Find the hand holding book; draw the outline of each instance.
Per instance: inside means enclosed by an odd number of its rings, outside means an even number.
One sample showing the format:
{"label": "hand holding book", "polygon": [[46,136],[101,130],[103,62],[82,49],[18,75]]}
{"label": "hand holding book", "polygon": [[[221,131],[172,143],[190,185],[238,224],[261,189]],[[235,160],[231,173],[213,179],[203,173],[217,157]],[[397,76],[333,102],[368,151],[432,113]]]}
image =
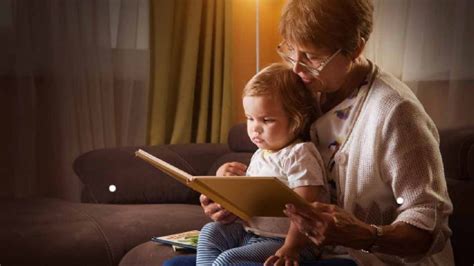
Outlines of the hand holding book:
{"label": "hand holding book", "polygon": [[200,202],[205,214],[209,217],[214,221],[217,221],[221,223],[226,224],[234,222],[238,217],[232,213],[223,208],[220,204],[214,202],[204,194],[201,194],[200,198]]}

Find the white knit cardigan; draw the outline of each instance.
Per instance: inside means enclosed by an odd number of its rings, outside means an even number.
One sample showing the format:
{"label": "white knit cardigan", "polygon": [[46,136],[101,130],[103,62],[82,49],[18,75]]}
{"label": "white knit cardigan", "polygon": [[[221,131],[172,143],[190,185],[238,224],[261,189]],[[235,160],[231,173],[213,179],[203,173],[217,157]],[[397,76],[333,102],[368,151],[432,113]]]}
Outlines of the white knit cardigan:
{"label": "white knit cardigan", "polygon": [[433,233],[433,241],[429,252],[423,256],[412,258],[403,258],[376,253],[368,254],[358,250],[348,249],[351,256],[361,265],[454,265],[451,245],[449,239],[451,232],[448,226],[448,217],[452,212],[452,204],[448,196],[442,161],[439,149],[439,136],[435,125],[410,89],[395,77],[374,67],[372,72],[373,80],[372,86],[368,86],[360,92],[363,99],[354,108],[357,116],[346,139],[335,156],[338,175],[336,182],[338,190],[338,205],[367,223],[385,225],[401,221]]}

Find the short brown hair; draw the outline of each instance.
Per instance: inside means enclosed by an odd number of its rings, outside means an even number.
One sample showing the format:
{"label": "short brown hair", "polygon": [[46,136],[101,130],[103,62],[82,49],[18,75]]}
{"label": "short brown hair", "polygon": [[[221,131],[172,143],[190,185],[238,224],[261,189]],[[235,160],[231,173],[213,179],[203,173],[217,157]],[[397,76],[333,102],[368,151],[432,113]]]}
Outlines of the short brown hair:
{"label": "short brown hair", "polygon": [[374,8],[371,0],[289,0],[283,9],[279,27],[280,33],[285,40],[299,44],[306,45],[310,44],[320,48],[324,48],[336,51],[340,48],[345,55],[350,54],[356,50],[359,44],[360,39],[368,40],[373,28],[373,12]]}
{"label": "short brown hair", "polygon": [[283,108],[290,118],[290,128],[296,137],[302,138],[304,140],[309,140],[309,131],[311,124],[317,117],[316,97],[314,93],[306,87],[298,75],[293,72],[291,67],[283,63],[274,63],[263,69],[258,73],[248,82],[244,88],[242,97],[251,96],[258,96],[269,95],[273,97],[278,97],[281,101]]}

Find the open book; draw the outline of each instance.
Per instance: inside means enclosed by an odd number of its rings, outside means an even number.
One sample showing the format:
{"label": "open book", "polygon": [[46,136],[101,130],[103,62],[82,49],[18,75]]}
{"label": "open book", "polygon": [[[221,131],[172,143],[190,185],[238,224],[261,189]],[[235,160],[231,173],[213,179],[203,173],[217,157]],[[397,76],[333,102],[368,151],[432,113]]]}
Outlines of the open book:
{"label": "open book", "polygon": [[178,168],[142,150],[138,150],[135,154],[152,165],[194,190],[205,195],[215,202],[219,204],[224,208],[245,221],[250,221],[252,217],[285,217],[283,212],[285,204],[290,203],[298,206],[310,204],[276,177],[225,176],[193,176]]}

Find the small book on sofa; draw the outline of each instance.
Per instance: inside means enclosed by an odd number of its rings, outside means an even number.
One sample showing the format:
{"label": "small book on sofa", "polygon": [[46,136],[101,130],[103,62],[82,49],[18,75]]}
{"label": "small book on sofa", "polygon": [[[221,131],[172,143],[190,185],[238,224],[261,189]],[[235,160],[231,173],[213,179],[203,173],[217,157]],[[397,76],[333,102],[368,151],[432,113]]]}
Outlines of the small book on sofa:
{"label": "small book on sofa", "polygon": [[159,243],[171,245],[175,251],[178,250],[195,250],[197,247],[198,238],[199,234],[200,231],[196,230],[191,230],[193,231],[189,231],[170,235],[157,237],[152,237],[152,241]]}
{"label": "small book on sofa", "polygon": [[225,176],[194,176],[142,150],[139,150],[134,154],[194,190],[205,195],[215,202],[245,221],[250,221],[252,217],[285,217],[283,212],[285,204],[289,203],[300,206],[309,204],[308,202],[287,186],[276,177]]}

